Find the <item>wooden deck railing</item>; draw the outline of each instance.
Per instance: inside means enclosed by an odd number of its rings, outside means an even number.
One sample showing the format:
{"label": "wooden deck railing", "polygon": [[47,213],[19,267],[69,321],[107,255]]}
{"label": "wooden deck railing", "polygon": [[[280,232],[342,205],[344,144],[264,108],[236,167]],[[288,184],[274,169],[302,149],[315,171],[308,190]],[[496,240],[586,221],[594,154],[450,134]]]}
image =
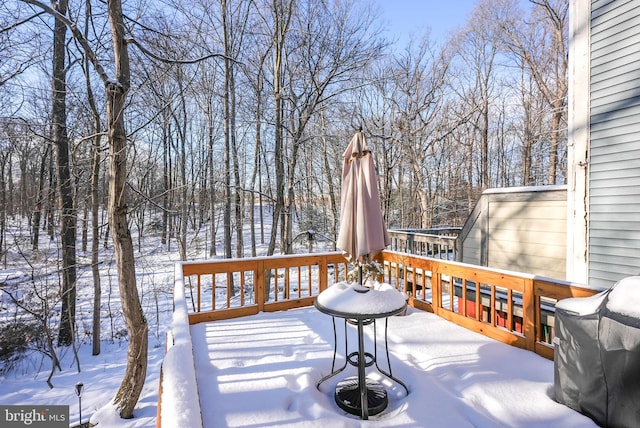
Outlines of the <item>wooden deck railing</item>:
{"label": "wooden deck railing", "polygon": [[450,321],[505,343],[532,351],[546,358],[553,359],[553,347],[555,302],[565,298],[590,296],[602,290],[578,284],[520,273],[500,270],[449,261],[432,259],[395,252],[384,252],[382,256],[385,268],[385,280],[400,290],[410,294],[411,306],[431,312]]}
{"label": "wooden deck railing", "polygon": [[[398,252],[384,251],[379,257],[385,268],[384,280],[409,295],[409,305],[435,314],[450,321],[505,343],[529,350],[549,359],[553,359],[553,321],[555,302],[568,297],[588,297],[602,290],[563,281]],[[256,314],[263,311],[274,311],[312,305],[314,298],[331,284],[345,280],[349,267],[340,253],[332,253],[280,256],[198,262],[185,262],[176,264],[176,288],[174,292],[174,319],[167,346],[168,352],[181,340],[180,346],[191,346],[188,326],[182,326],[179,335],[175,330],[178,325],[212,321]],[[174,408],[167,411],[171,415],[180,414],[179,404],[173,403]],[[159,401],[157,426],[162,426]],[[182,379],[183,383],[195,382],[195,379]]]}
{"label": "wooden deck railing", "polygon": [[[547,278],[414,255],[401,252],[384,251],[379,257],[385,268],[385,281],[410,295],[410,305],[436,314],[451,321],[506,343],[533,351],[548,358],[553,358],[552,338],[555,301],[563,298],[592,295],[599,291],[585,286]],[[250,315],[265,311],[276,311],[312,305],[314,297],[335,282],[345,280],[349,266],[339,253],[294,255],[181,263],[191,324]]]}
{"label": "wooden deck railing", "polygon": [[457,252],[456,241],[460,228],[439,228],[441,229],[409,230],[387,230],[391,241],[389,248],[394,251],[398,251],[416,255],[419,255],[448,260],[457,260]]}
{"label": "wooden deck railing", "polygon": [[182,262],[182,269],[190,312],[189,319],[191,324],[207,321],[245,316],[265,311],[276,311],[312,305],[314,297],[333,283],[345,280],[348,267],[346,260],[340,253],[327,253],[292,255],[237,259],[228,259],[203,262]]}

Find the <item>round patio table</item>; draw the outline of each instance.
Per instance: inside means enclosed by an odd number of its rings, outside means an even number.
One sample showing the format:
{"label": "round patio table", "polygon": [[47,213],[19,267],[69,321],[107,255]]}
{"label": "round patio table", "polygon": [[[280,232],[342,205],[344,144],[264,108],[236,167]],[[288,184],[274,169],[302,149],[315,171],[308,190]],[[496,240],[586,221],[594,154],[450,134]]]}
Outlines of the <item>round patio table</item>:
{"label": "round patio table", "polygon": [[[387,393],[383,385],[366,377],[366,368],[374,365],[379,372],[402,386],[408,395],[408,389],[404,383],[392,375],[391,364],[389,357],[387,336],[388,318],[401,313],[406,310],[406,301],[404,295],[388,284],[377,284],[372,288],[344,282],[337,283],[320,293],[313,304],[322,313],[332,316],[334,333],[334,352],[331,372],[317,383],[317,388],[325,381],[341,372],[350,364],[358,369],[357,377],[349,377],[337,383],[335,394],[335,400],[339,407],[350,414],[357,415],[364,419],[381,412],[387,407],[388,401]],[[336,318],[344,319],[346,360],[341,368],[335,369],[337,349]],[[378,365],[376,319],[385,319],[385,336],[384,345],[389,369],[383,369]],[[348,354],[348,345],[347,324],[357,325],[358,350]],[[374,324],[374,345],[373,354],[365,351],[364,340],[364,326]]]}

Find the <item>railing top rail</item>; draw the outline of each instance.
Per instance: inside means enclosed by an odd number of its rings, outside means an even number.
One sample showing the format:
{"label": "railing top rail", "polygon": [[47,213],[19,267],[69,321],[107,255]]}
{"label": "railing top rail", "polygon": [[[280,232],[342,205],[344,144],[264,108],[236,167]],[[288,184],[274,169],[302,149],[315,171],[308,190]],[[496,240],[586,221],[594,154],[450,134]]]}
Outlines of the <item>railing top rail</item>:
{"label": "railing top rail", "polygon": [[424,228],[403,228],[389,229],[389,231],[413,232],[420,233],[428,233],[451,232],[459,232],[463,227],[449,226],[444,227]]}
{"label": "railing top rail", "polygon": [[591,284],[578,283],[574,282],[557,279],[538,275],[533,275],[534,280],[539,283],[545,283],[564,286],[569,287],[575,287],[582,288],[596,292],[606,291],[607,287],[591,285]]}
{"label": "railing top rail", "polygon": [[389,250],[384,250],[383,253],[392,254],[399,258],[409,258],[413,257],[417,259],[427,259],[431,260],[435,263],[468,269],[472,269],[478,272],[488,273],[514,277],[546,283],[571,287],[583,288],[597,292],[604,291],[606,287],[595,286],[552,278],[528,273],[471,264],[450,260],[431,258],[425,256],[408,254],[404,252]]}
{"label": "railing top rail", "polygon": [[447,238],[456,239],[460,231],[461,230],[455,229],[448,229],[442,233],[437,233],[440,231],[426,230],[425,231],[419,230],[402,230],[392,229],[387,232],[392,236],[424,236],[442,238]]}
{"label": "railing top rail", "polygon": [[300,258],[319,257],[326,257],[341,256],[342,252],[337,251],[333,252],[322,252],[307,254],[277,254],[269,256],[244,257],[240,258],[215,258],[198,260],[180,261],[179,263],[186,266],[191,265],[195,265],[215,263],[224,263],[245,262],[248,264],[258,261],[280,259],[286,260]]}
{"label": "railing top rail", "polygon": [[455,235],[437,234],[424,233],[422,232],[398,231],[389,231],[390,236],[415,236],[413,237],[422,236],[440,238],[447,238],[454,239],[458,236]]}
{"label": "railing top rail", "polygon": [[327,252],[323,253],[301,254],[281,254],[269,256],[265,256],[241,258],[209,259],[194,261],[184,261],[176,262],[181,265],[184,275],[204,274],[205,273],[220,273],[244,270],[250,270],[257,269],[259,264],[272,268],[287,267],[301,265],[317,264],[324,260],[331,263],[335,263],[346,262],[341,252]]}

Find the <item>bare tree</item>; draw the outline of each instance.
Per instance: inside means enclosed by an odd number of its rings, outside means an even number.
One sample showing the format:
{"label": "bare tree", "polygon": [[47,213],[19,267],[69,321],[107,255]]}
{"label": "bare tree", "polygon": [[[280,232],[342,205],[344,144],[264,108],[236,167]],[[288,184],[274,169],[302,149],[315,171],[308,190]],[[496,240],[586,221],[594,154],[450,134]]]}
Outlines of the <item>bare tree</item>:
{"label": "bare tree", "polygon": [[130,74],[128,48],[121,4],[120,0],[112,0],[106,4],[111,30],[115,77],[110,78],[75,23],[57,10],[36,0],[22,0],[46,11],[55,17],[56,21],[70,29],[105,85],[106,97],[107,126],[109,147],[109,195],[108,204],[109,220],[114,246],[121,302],[129,338],[129,347],[127,355],[127,366],[122,383],[114,398],[114,404],[122,418],[131,418],[146,377],[148,341],[148,331],[147,322],[141,307],[136,282],[135,267],[133,246],[127,218],[127,197],[126,193],[127,163],[127,138],[124,115],[127,95],[130,84]]}
{"label": "bare tree", "polygon": [[129,345],[126,371],[119,389],[114,398],[114,402],[122,418],[133,418],[133,410],[143,387],[147,368],[148,330],[147,322],[141,307],[136,282],[133,245],[127,219],[126,179],[127,175],[127,139],[124,116],[127,94],[130,84],[129,58],[121,4],[121,0],[109,0],[108,5],[108,14],[111,27],[114,59],[115,81],[106,80],[107,102],[107,115],[109,150],[109,195],[108,208],[118,273],[121,302],[129,336]]}
{"label": "bare tree", "polygon": [[307,130],[311,121],[326,104],[363,85],[361,71],[379,57],[386,44],[376,37],[375,16],[372,11],[360,7],[353,1],[331,4],[320,1],[300,4],[294,11],[291,32],[286,60],[286,122],[288,149],[287,153],[286,202],[281,244],[287,248],[293,239],[293,227],[296,199],[295,187],[297,182],[296,175],[300,173],[298,162],[306,146],[313,141]]}
{"label": "bare tree", "polygon": [[47,164],[49,159],[51,148],[51,141],[45,141],[44,148],[41,158],[38,179],[38,186],[32,219],[32,249],[36,252],[39,248],[39,244],[40,228],[46,196],[46,181]]}
{"label": "bare tree", "polygon": [[[91,261],[94,290],[92,327],[92,355],[99,355],[101,348],[100,344],[101,334],[101,283],[99,267],[99,220],[100,200],[99,195],[101,152],[102,129],[101,118],[93,92],[89,56],[85,55],[83,65],[87,95],[87,99],[93,119],[93,135],[90,188],[91,200],[91,214],[92,234]],[[87,0],[85,4],[85,20],[84,25],[85,29],[84,38],[88,39],[91,20],[91,2]]]}
{"label": "bare tree", "polygon": [[[232,140],[235,140],[235,130],[233,126],[232,109],[233,73],[232,63],[228,57],[224,62],[224,94],[223,98],[224,108],[224,185],[224,238],[225,258],[232,258],[231,233],[232,189],[231,186],[231,172]],[[224,52],[227,57],[231,54],[230,27],[228,20],[229,15],[226,0],[220,0],[221,9],[223,38]]]}
{"label": "bare tree", "polygon": [[[55,20],[54,28],[53,55],[53,78],[52,111],[53,142],[56,149],[56,161],[57,180],[61,204],[61,234],[63,278],[61,319],[58,339],[58,343],[62,345],[69,345],[74,341],[75,321],[76,289],[76,218],[70,169],[69,142],[67,134],[66,89],[66,40],[67,26],[61,20]],[[54,5],[57,12],[64,17],[67,13],[67,0],[61,0]]]}
{"label": "bare tree", "polygon": [[[273,214],[273,222],[267,254],[272,255],[275,251],[277,231],[285,206],[285,198],[284,194],[285,182],[284,164],[285,160],[284,151],[284,116],[283,112],[284,96],[284,78],[285,44],[290,25],[293,12],[294,0],[273,0],[273,5],[271,10],[273,22],[272,40],[274,51],[273,78],[273,96],[275,116],[274,121],[275,135],[274,146],[275,178],[275,187],[276,201]],[[281,242],[281,246],[286,245]]]}
{"label": "bare tree", "polygon": [[470,84],[469,88],[470,92],[466,98],[472,102],[468,109],[473,112],[472,122],[475,129],[474,136],[476,140],[480,158],[478,178],[480,188],[484,190],[492,185],[491,178],[491,171],[493,166],[490,162],[490,122],[492,115],[490,110],[494,106],[493,101],[497,92],[495,63],[498,49],[493,28],[488,21],[487,13],[490,9],[480,4],[474,8],[473,13],[468,25],[468,29],[463,35],[461,42],[461,56],[469,73]]}
{"label": "bare tree", "polygon": [[411,44],[403,55],[398,55],[394,69],[394,98],[393,96],[396,135],[395,140],[402,150],[411,174],[411,193],[416,199],[414,219],[410,223],[423,228],[431,227],[436,201],[435,193],[437,181],[436,144],[449,130],[441,128],[445,118],[442,109],[444,99],[443,92],[450,60],[446,50],[441,50],[430,44],[428,39],[424,39],[415,48]]}
{"label": "bare tree", "polygon": [[5,270],[7,266],[6,261],[6,248],[7,210],[7,175],[8,166],[10,163],[11,158],[10,153],[7,149],[6,143],[0,141],[0,207],[2,207],[0,210],[0,256],[4,261]]}
{"label": "bare tree", "polygon": [[565,0],[529,0],[534,5],[529,21],[524,25],[519,24],[521,11],[512,0],[505,0],[503,6],[491,8],[498,16],[495,21],[503,33],[503,43],[508,51],[514,54],[531,75],[545,99],[548,106],[547,114],[550,118],[549,122],[536,131],[540,133],[540,139],[548,140],[547,157],[548,161],[547,184],[556,184],[559,177],[565,176],[564,172],[558,172],[559,160],[559,151],[566,148],[566,112],[568,84],[567,72],[568,68],[568,18],[569,2]]}

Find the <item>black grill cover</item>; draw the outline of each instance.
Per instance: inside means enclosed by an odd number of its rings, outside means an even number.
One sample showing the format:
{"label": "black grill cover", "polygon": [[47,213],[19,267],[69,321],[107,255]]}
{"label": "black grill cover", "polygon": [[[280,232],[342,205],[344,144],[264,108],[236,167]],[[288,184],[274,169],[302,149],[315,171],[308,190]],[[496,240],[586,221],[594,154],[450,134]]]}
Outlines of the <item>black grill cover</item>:
{"label": "black grill cover", "polygon": [[601,426],[612,427],[640,427],[640,276],[622,279],[610,289],[591,297],[563,299],[556,306],[555,329],[554,387],[556,400],[588,416]]}

